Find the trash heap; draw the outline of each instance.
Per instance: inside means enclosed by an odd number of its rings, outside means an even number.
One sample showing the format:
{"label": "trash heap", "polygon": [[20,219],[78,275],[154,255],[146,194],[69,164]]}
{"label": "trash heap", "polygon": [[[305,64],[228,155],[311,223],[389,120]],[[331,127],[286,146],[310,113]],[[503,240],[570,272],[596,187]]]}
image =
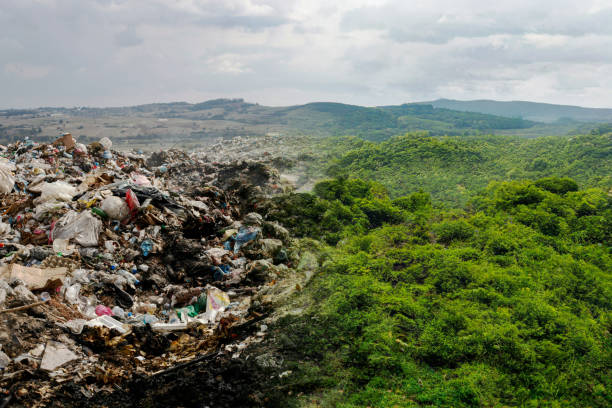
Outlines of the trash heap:
{"label": "trash heap", "polygon": [[190,155],[174,149],[145,157],[141,152],[121,153],[114,150],[108,137],[86,146],[75,141],[68,133],[52,144],[39,144],[27,139],[0,149],[0,406],[49,406],[55,392],[66,385],[83,399],[102,391],[111,392],[134,375],[151,375],[221,348],[235,356],[259,336],[244,337],[245,327],[258,327],[261,335],[266,325],[256,323],[266,316],[266,300],[262,294],[290,272],[297,259],[289,249],[289,233],[279,224],[265,221],[256,210],[267,196],[283,191],[277,171],[260,162],[236,162],[221,164],[200,154]]}

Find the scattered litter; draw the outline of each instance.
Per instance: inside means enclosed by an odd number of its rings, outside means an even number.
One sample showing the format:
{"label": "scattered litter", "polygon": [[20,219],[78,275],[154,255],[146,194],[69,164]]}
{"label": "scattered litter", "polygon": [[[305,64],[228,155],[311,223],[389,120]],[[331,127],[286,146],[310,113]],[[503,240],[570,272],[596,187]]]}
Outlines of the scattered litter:
{"label": "scattered litter", "polygon": [[0,318],[0,367],[5,380],[11,381],[12,395],[29,395],[26,405],[51,406],[65,383],[87,399],[137,374],[150,375],[206,354],[227,349],[230,357],[242,351],[250,341],[261,341],[268,327],[261,323],[263,306],[274,300],[269,289],[279,287],[276,272],[289,268],[281,262],[288,262],[289,234],[281,225],[267,221],[258,208],[270,195],[282,192],[279,173],[258,160],[218,162],[202,153],[189,154],[172,149],[145,156],[140,152],[117,152],[108,137],[86,145],[65,133],[51,144],[37,143],[29,139],[0,148]]}

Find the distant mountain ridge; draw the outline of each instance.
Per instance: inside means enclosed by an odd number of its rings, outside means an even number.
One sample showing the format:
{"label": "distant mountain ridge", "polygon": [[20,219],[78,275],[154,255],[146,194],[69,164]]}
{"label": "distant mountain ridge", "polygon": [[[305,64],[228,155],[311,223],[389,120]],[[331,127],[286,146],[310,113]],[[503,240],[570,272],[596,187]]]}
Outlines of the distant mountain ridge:
{"label": "distant mountain ridge", "polygon": [[466,101],[446,99],[439,99],[434,101],[421,102],[425,104],[430,104],[435,107],[449,109],[466,112],[473,112],[515,118],[521,118],[534,121],[550,123],[561,120],[566,119],[583,122],[612,122],[612,109],[606,108],[587,108],[578,106],[553,104],[523,101],[470,100]]}
{"label": "distant mountain ridge", "polygon": [[371,140],[384,140],[392,136],[409,132],[427,132],[431,135],[469,135],[507,131],[522,131],[538,126],[536,122],[523,119],[437,108],[429,104],[407,104],[392,106],[369,107],[329,102],[315,102],[302,105],[279,107],[272,107],[246,102],[242,99],[217,99],[194,104],[182,102],[162,103],[123,107],[91,108],[87,107],[67,108],[47,108],[12,110],[0,110],[0,141],[10,142],[29,135],[40,140],[53,140],[59,131],[68,131],[84,137],[98,138],[104,136],[143,142],[147,140],[188,140],[196,141],[204,138],[246,135],[262,135],[270,133],[295,134],[305,134],[324,137],[352,135]]}

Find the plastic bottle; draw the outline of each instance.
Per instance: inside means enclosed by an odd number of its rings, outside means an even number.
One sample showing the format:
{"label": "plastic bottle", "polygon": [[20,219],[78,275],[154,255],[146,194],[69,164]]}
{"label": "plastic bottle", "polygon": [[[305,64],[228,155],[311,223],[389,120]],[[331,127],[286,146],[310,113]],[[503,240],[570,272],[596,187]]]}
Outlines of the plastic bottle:
{"label": "plastic bottle", "polygon": [[91,212],[96,215],[100,216],[102,218],[108,218],[108,215],[101,209],[96,207],[92,207]]}
{"label": "plastic bottle", "polygon": [[144,257],[147,257],[152,250],[153,248],[153,243],[151,240],[147,239],[142,242],[140,248],[141,246],[142,253]]}

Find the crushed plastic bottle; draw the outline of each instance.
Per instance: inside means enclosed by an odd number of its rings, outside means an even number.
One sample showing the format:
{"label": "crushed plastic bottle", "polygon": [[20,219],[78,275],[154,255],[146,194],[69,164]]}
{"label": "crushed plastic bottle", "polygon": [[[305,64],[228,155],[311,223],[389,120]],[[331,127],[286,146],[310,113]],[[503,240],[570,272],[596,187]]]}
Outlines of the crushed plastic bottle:
{"label": "crushed plastic bottle", "polygon": [[142,251],[142,255],[145,257],[147,257],[152,250],[153,248],[153,243],[151,240],[147,239],[142,242],[140,247]]}

